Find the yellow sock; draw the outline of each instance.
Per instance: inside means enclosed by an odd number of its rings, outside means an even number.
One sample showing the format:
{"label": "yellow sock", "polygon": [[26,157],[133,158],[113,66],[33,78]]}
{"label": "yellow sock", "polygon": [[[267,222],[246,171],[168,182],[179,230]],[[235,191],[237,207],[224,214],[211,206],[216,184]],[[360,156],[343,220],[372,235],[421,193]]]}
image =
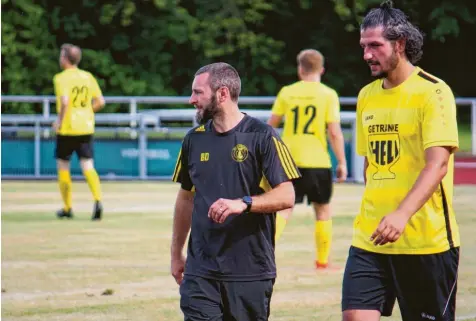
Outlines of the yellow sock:
{"label": "yellow sock", "polygon": [[278,213],[276,215],[276,227],[275,242],[278,241],[286,225],[287,221],[283,216]]}
{"label": "yellow sock", "polygon": [[72,182],[70,172],[67,170],[59,170],[58,173],[58,181],[60,192],[64,205],[64,210],[67,211],[71,209],[72,205]]}
{"label": "yellow sock", "polygon": [[322,220],[317,220],[315,224],[315,241],[317,257],[317,262],[321,264],[327,264],[328,262],[331,247],[332,233],[332,220],[320,221]]}
{"label": "yellow sock", "polygon": [[84,175],[92,194],[95,201],[100,201],[101,199],[101,190],[99,177],[95,169],[90,169],[86,171],[85,170]]}

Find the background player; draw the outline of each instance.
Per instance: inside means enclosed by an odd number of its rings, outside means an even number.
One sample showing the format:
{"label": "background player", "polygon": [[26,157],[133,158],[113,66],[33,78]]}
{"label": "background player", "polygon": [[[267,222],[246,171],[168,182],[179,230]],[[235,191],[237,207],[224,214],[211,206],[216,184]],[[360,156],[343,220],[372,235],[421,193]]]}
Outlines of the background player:
{"label": "background player", "polygon": [[59,218],[72,218],[72,182],[70,172],[70,161],[73,151],[77,154],[83,174],[92,193],[95,202],[93,211],[92,220],[101,220],[102,211],[100,181],[93,163],[93,135],[95,126],[94,113],[100,110],[105,104],[99,85],[92,74],[78,68],[81,57],[81,51],[79,47],[69,44],[64,44],[61,48],[59,63],[63,71],[55,75],[53,79],[57,104],[58,119],[53,125],[57,134],[55,155],[57,162],[59,189],[65,206],[56,213]]}
{"label": "background player", "polygon": [[458,137],[455,100],[451,89],[443,81],[415,66],[422,55],[423,36],[417,28],[412,25],[402,11],[394,8],[389,0],[380,7],[369,12],[362,22],[360,44],[363,48],[364,60],[369,64],[372,76],[379,78],[362,89],[358,96],[357,115],[357,152],[365,157],[366,186],[359,215],[355,218],[353,239],[344,275],[342,301],[343,316],[346,321],[362,320],[373,321],[379,320],[381,315],[390,316],[397,297],[403,320],[455,320],[455,309],[460,240],[459,233],[452,204],[453,190],[453,152],[458,148]]}
{"label": "background player", "polygon": [[[202,125],[191,130],[184,139],[172,180],[182,183],[176,199],[171,250],[171,273],[180,287],[181,301],[180,305],[186,320],[238,320],[242,321],[267,320],[270,314],[270,302],[276,275],[275,250],[275,212],[292,207],[294,203],[294,190],[291,181],[300,175],[287,149],[271,127],[256,119],[240,112],[237,104],[242,82],[235,68],[225,63],[216,63],[199,68],[194,78],[190,102],[197,110],[197,119]],[[182,252],[189,230],[191,229],[186,262]]]}
{"label": "background player", "polygon": [[[332,228],[330,201],[332,194],[332,166],[327,143],[328,136],[338,162],[336,170],[338,183],[345,181],[347,176],[347,170],[344,146],[344,140],[340,124],[340,107],[337,92],[321,82],[321,76],[324,71],[324,59],[321,53],[311,48],[300,52],[297,57],[297,70],[300,81],[281,89],[272,108],[272,115],[268,122],[272,127],[278,127],[283,117],[285,118],[282,138],[289,149],[302,175],[301,179],[294,181],[296,197],[296,203],[302,203],[305,195],[308,203],[313,205],[316,217],[315,229],[316,263],[317,268],[327,268],[331,246]],[[293,209],[290,209],[279,213],[278,239]]]}

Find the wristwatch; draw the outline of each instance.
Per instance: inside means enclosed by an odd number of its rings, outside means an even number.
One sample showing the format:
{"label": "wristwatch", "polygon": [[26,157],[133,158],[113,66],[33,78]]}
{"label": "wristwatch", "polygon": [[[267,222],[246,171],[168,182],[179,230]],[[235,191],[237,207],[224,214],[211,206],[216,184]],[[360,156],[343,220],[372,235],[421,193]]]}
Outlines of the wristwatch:
{"label": "wristwatch", "polygon": [[252,205],[252,200],[251,196],[244,196],[242,199],[242,200],[247,206],[247,207],[243,213],[249,213],[250,210]]}

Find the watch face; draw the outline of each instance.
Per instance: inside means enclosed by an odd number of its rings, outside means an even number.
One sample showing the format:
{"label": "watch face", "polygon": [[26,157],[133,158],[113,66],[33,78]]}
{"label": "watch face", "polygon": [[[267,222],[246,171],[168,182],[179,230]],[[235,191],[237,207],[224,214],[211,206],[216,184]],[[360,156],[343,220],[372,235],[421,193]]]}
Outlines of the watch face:
{"label": "watch face", "polygon": [[248,204],[251,204],[252,201],[251,197],[247,196],[246,195],[243,199],[244,202]]}

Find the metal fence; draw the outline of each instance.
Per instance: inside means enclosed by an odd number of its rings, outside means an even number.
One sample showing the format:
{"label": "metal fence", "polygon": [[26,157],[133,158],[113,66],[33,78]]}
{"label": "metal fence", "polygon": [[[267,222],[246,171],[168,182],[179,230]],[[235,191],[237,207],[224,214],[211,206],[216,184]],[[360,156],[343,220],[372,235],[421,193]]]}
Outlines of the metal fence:
{"label": "metal fence", "polygon": [[[138,111],[137,104],[188,104],[189,97],[185,96],[106,96],[106,103],[120,103],[129,105],[129,115],[134,116],[140,113],[155,113],[146,111]],[[1,98],[2,105],[5,102],[15,102],[38,103],[42,103],[42,113],[43,117],[47,118],[51,116],[51,105],[56,103],[55,96],[50,95],[40,96],[18,95],[3,95]],[[471,111],[470,121],[471,131],[471,151],[472,155],[476,155],[476,97],[464,98],[456,98],[456,103],[460,109],[470,107]],[[239,101],[240,105],[272,105],[276,97],[274,96],[242,96]],[[356,97],[340,97],[340,102],[343,106],[356,104]],[[135,127],[136,125],[132,119],[131,127]],[[150,118],[152,122],[155,118]]]}
{"label": "metal fence", "polygon": [[[195,109],[176,109],[172,110],[159,110],[133,116],[129,114],[96,114],[95,155],[95,165],[101,177],[112,179],[169,179],[175,166],[175,162],[181,143],[181,135],[188,131],[191,126],[179,127],[164,127],[160,125],[165,121],[184,121],[192,124],[195,117]],[[53,116],[45,117],[38,115],[2,115],[2,177],[6,179],[29,178],[56,178],[56,170],[53,157],[54,151],[54,134],[51,129],[51,124],[57,118]],[[348,162],[353,165],[351,169],[351,179],[362,182],[362,158],[355,153],[353,140],[356,135],[347,135],[352,138],[348,143],[347,150]],[[347,131],[355,132],[355,112],[342,112],[342,123],[349,125]],[[249,115],[265,121],[270,117],[270,111],[260,110],[246,110]],[[79,177],[81,173],[76,158],[72,159],[72,177]],[[135,122],[137,126],[134,130],[129,126],[129,122]]]}
{"label": "metal fence", "polygon": [[[177,133],[184,133],[195,124],[195,112],[194,108],[182,109],[137,110],[137,104],[188,104],[188,97],[105,97],[107,103],[129,103],[129,113],[119,114],[100,113],[96,115],[96,136],[101,137],[101,133],[109,133],[108,139],[96,139],[96,146],[102,144],[102,148],[96,148],[97,151],[102,150],[101,155],[96,155],[95,162],[101,176],[113,179],[160,179],[169,178],[174,165],[180,142]],[[51,130],[51,125],[57,116],[50,113],[51,104],[55,102],[55,96],[1,96],[2,103],[9,102],[43,103],[43,111],[41,115],[2,115],[2,178],[52,178],[57,176],[53,158],[54,134]],[[355,153],[355,112],[341,112],[342,123],[347,125],[347,131],[351,131],[348,158],[351,180],[362,182],[363,158]],[[457,98],[458,107],[471,106],[472,153],[476,156],[476,98]],[[240,97],[240,105],[271,105],[276,97]],[[264,121],[270,117],[270,108],[266,110],[245,110],[249,114]],[[356,98],[340,97],[341,105],[356,105]],[[12,166],[19,166],[20,172],[12,173],[5,170],[9,160]],[[72,161],[72,176],[81,176],[79,166]],[[8,159],[9,154],[22,155],[26,165],[22,167],[19,159]],[[168,126],[172,122],[183,122],[181,127]]]}

